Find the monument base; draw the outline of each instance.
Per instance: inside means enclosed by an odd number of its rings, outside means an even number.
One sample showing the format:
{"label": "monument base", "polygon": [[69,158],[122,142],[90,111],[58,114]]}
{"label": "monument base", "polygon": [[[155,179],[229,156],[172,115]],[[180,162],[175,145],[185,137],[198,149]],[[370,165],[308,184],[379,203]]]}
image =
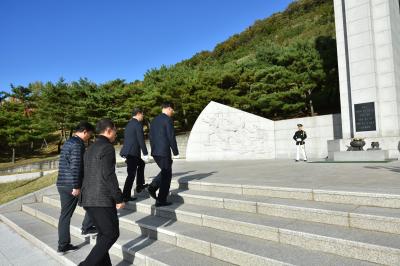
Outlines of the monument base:
{"label": "monument base", "polygon": [[[399,159],[399,153],[398,146],[400,139],[399,135],[394,137],[373,137],[365,139],[366,144],[364,147],[365,150],[371,147],[371,142],[379,142],[379,147],[383,150],[388,151],[388,159],[395,160]],[[350,145],[351,139],[339,139],[335,140],[328,140],[328,159],[333,161],[333,154],[336,152],[346,151]]]}
{"label": "monument base", "polygon": [[387,150],[371,150],[369,151],[345,151],[333,152],[333,155],[331,160],[339,162],[354,161],[366,162],[369,161],[369,162],[378,161],[380,162],[389,160],[389,154]]}

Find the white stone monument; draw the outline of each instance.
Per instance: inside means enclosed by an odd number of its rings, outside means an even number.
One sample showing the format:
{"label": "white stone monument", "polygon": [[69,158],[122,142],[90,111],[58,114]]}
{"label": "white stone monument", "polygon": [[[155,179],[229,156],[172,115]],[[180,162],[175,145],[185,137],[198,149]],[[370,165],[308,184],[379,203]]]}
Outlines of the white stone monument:
{"label": "white stone monument", "polygon": [[344,145],[349,143],[349,139],[353,137],[362,137],[371,141],[379,141],[383,149],[388,149],[391,157],[398,157],[397,146],[400,134],[400,17],[399,0],[334,0],[338,61],[340,86],[342,129],[343,140],[330,143],[329,151],[344,150]]}
{"label": "white stone monument", "polygon": [[306,141],[306,151],[309,158],[325,158],[328,154],[326,142],[329,140],[341,137],[340,130],[341,132],[340,114],[298,118],[278,121],[274,121],[231,107],[211,101],[204,109],[196,121],[191,131],[186,150],[186,160],[191,161],[220,160],[243,160],[266,159],[294,159],[296,150],[295,142],[293,138],[294,133],[297,129],[297,123],[305,124],[308,137]]}
{"label": "white stone monument", "polygon": [[269,159],[275,158],[275,154],[274,121],[267,119],[224,105],[214,102],[210,102],[202,112],[196,121],[192,129],[188,142],[186,154],[186,160],[191,161],[218,160],[236,160]]}

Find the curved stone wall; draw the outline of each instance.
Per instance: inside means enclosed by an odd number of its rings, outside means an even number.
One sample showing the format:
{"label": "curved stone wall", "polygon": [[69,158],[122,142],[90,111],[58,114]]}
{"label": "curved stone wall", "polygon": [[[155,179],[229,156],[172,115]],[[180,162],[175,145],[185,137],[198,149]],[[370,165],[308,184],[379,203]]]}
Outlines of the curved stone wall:
{"label": "curved stone wall", "polygon": [[272,159],[275,158],[274,129],[274,122],[270,120],[224,105],[214,102],[210,102],[202,112],[193,126],[188,142],[186,153],[186,160],[191,161],[220,160]]}

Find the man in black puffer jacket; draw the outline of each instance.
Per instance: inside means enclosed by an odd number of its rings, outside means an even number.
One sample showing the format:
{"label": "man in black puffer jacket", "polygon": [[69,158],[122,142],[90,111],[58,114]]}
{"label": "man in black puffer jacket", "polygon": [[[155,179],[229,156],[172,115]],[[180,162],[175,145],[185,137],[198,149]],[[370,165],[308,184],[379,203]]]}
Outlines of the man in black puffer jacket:
{"label": "man in black puffer jacket", "polygon": [[[83,158],[85,150],[85,142],[89,140],[95,128],[90,124],[86,122],[81,122],[76,128],[75,135],[66,141],[62,148],[59,163],[59,169],[57,181],[57,188],[60,195],[61,205],[61,211],[59,219],[58,230],[59,239],[58,244],[58,252],[63,253],[77,249],[78,248],[70,243],[70,224],[71,218],[78,202],[78,197],[82,183],[83,173]],[[93,224],[86,213],[82,226],[82,234],[91,233],[95,233],[96,231]]]}
{"label": "man in black puffer jacket", "polygon": [[85,260],[79,264],[91,266],[96,265],[112,265],[108,251],[119,237],[119,222],[117,214],[117,210],[125,206],[115,171],[116,160],[114,147],[112,143],[116,140],[116,127],[110,119],[101,119],[96,126],[96,130],[99,135],[94,143],[90,146],[85,154],[84,163],[84,176],[80,201],[80,206],[83,206],[93,221],[98,231],[96,244],[91,251]]}

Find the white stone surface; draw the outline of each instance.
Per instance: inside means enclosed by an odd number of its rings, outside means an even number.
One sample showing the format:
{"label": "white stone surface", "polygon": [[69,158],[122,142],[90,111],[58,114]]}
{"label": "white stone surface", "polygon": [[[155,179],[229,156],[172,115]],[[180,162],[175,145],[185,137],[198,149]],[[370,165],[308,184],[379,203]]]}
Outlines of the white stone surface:
{"label": "white stone surface", "polygon": [[241,160],[286,158],[295,158],[296,147],[293,138],[294,133],[297,129],[297,124],[300,123],[304,125],[308,137],[306,141],[306,151],[309,158],[324,158],[328,156],[327,144],[327,140],[331,140],[341,138],[341,122],[339,114],[274,121],[267,119],[230,107],[214,102],[210,102],[200,115],[197,120],[191,132],[188,143],[186,157],[187,161],[220,160]]}
{"label": "white stone surface", "polygon": [[[381,150],[387,150],[389,159],[398,159],[400,155],[397,147],[400,140],[400,136],[397,137],[379,137],[367,138],[365,139],[366,143],[364,149],[370,148],[371,146],[371,142],[379,142]],[[328,143],[328,148],[329,158],[332,159],[333,153],[333,152],[340,151],[346,151],[348,147],[351,140],[352,139],[338,139],[336,140],[329,140]]]}
{"label": "white stone surface", "polygon": [[275,158],[280,159],[295,158],[296,149],[292,137],[297,129],[296,126],[299,122],[304,125],[304,129],[307,133],[306,146],[306,153],[309,158],[324,158],[328,156],[327,145],[327,141],[330,140],[341,138],[341,123],[339,114],[332,115],[329,115],[291,119],[278,121],[275,121],[275,146],[276,154]]}
{"label": "white stone surface", "polygon": [[[357,132],[354,125],[354,134],[366,137],[394,137],[400,135],[400,21],[399,0],[353,0],[345,1],[347,37],[349,52],[349,65],[351,92],[352,104],[368,102],[375,102],[375,108],[377,131]],[[342,0],[334,0],[338,59],[341,102],[342,125],[343,137],[350,138],[350,127],[348,94],[349,88],[347,82],[345,47],[345,41],[342,8]],[[353,125],[355,124],[354,107],[351,107],[353,111]],[[387,114],[390,108],[391,115]]]}
{"label": "white stone surface", "polygon": [[275,157],[274,130],[274,122],[270,120],[230,107],[214,102],[210,102],[202,112],[196,121],[193,127],[189,138],[186,155],[187,161],[204,160],[217,160],[272,159]]}
{"label": "white stone surface", "polygon": [[387,150],[377,150],[375,151],[341,151],[333,152],[333,161],[339,161],[337,162],[344,161],[375,161],[385,161],[389,159]]}

